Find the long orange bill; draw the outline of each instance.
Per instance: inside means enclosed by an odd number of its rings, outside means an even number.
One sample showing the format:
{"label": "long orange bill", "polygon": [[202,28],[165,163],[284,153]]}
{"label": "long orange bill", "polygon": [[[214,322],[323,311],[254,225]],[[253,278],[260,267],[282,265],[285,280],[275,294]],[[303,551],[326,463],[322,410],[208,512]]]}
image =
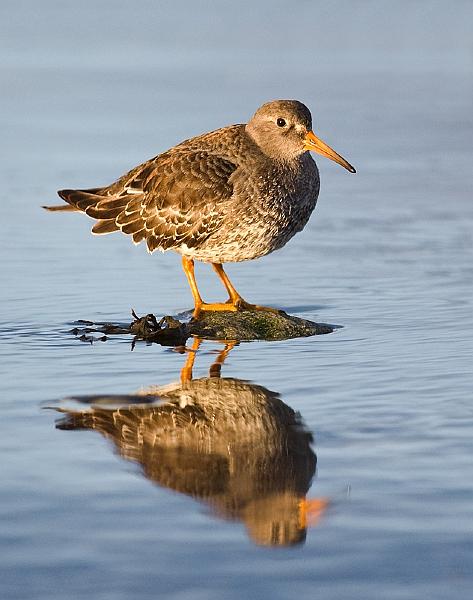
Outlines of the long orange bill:
{"label": "long orange bill", "polygon": [[324,142],[315,136],[315,134],[311,131],[307,133],[305,138],[305,142],[304,146],[305,150],[310,150],[318,153],[336,162],[345,168],[352,173],[356,173],[355,168],[351,165],[341,156],[337,153]]}
{"label": "long orange bill", "polygon": [[329,498],[317,498],[313,499],[302,499],[299,503],[299,526],[301,529],[305,529],[309,526],[316,526],[331,503]]}

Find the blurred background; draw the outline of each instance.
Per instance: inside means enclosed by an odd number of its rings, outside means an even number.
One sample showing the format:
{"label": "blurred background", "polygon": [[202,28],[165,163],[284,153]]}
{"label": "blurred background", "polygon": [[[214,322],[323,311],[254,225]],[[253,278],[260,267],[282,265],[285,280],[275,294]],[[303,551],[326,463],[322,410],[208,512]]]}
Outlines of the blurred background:
{"label": "blurred background", "polygon": [[[433,209],[449,212],[465,188],[470,168],[473,49],[471,36],[472,2],[320,2],[136,2],[45,2],[3,1],[1,8],[2,89],[0,122],[5,155],[2,164],[3,178],[9,181],[6,220],[12,228],[10,202],[27,202],[30,207],[54,201],[56,188],[106,185],[130,168],[185,138],[232,123],[245,122],[262,102],[277,98],[298,98],[312,108],[315,132],[356,165],[361,176],[354,178],[339,172],[339,167],[319,159],[323,172],[319,218],[323,218],[338,193],[354,217],[385,210],[378,201],[381,189],[392,192],[398,213],[409,214],[415,197],[423,196]],[[83,240],[100,248],[94,260],[101,260],[123,248],[126,255],[140,259],[132,265],[143,265],[143,248],[130,250],[128,240],[89,239],[86,223],[80,225],[68,217],[59,221],[35,212],[35,219],[43,226],[71,223],[72,249]],[[161,257],[160,265],[172,265],[176,258]],[[258,269],[257,262],[243,269]]]}
{"label": "blurred background", "polygon": [[[471,486],[472,297],[473,9],[472,1],[263,1],[253,2],[2,0],[0,7],[1,254],[0,377],[2,384],[0,449],[5,470],[0,490],[2,599],[149,598],[162,594],[171,598],[286,598],[302,595],[333,599],[468,598],[473,584]],[[241,345],[230,352],[222,374],[272,389],[299,414],[314,437],[318,471],[309,495],[339,498],[315,530],[308,529],[306,545],[274,552],[253,546],[242,524],[217,519],[191,498],[151,484],[135,464],[121,460],[97,432],[61,432],[54,429],[54,414],[41,409],[73,394],[131,393],[150,384],[167,384],[178,377],[184,358],[157,346],[129,348],[129,338],[82,345],[70,332],[77,319],[127,321],[131,306],[139,313],[174,314],[191,307],[191,297],[175,254],[150,255],[123,236],[91,237],[89,219],[75,214],[46,214],[39,206],[57,203],[56,189],[107,185],[127,170],[184,139],[232,123],[246,122],[262,102],[278,98],[301,99],[312,111],[315,132],[357,168],[355,176],[319,156],[322,193],[310,225],[283,250],[258,261],[228,266],[237,289],[251,301],[276,305],[298,316],[343,326],[334,334],[315,339]],[[197,273],[206,298],[223,298],[221,287],[208,267],[200,266]],[[221,345],[203,344],[195,372],[202,377]]]}

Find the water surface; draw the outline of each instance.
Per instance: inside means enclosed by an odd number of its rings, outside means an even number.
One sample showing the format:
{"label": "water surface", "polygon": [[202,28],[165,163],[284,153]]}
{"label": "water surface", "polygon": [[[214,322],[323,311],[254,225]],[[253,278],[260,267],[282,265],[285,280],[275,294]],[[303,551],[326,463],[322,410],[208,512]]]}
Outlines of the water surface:
{"label": "water surface", "polygon": [[[41,3],[5,2],[2,6],[2,182],[1,436],[2,476],[0,490],[1,597],[6,599],[173,598],[284,598],[319,596],[328,599],[469,598],[473,581],[471,454],[473,450],[472,373],[472,87],[471,3],[368,3],[259,3],[257,7],[182,3],[83,3],[72,6],[50,0]],[[186,356],[155,345],[138,344],[132,353],[126,335],[88,345],[69,333],[77,319],[127,321],[132,306],[138,313],[174,314],[191,307],[191,298],[176,255],[149,255],[123,236],[91,237],[89,219],[74,214],[54,215],[41,212],[40,205],[54,201],[56,188],[108,184],[125,170],[189,136],[233,122],[245,121],[261,102],[277,97],[298,97],[313,109],[316,132],[358,168],[355,176],[321,158],[321,197],[310,225],[283,250],[256,262],[228,266],[241,295],[253,302],[276,305],[298,316],[343,326],[331,335],[282,342],[241,344],[230,351],[222,369],[222,381],[234,380],[246,390],[263,390],[299,416],[301,427],[314,440],[306,454],[305,476],[281,489],[308,499],[331,499],[328,509],[306,529],[298,544],[276,548],[263,544],[234,506],[232,512],[147,475],[142,462],[124,455],[112,439],[93,430],[61,430],[61,415],[44,407],[78,407],[67,397],[133,395],[150,386],[167,387],[179,379]],[[207,341],[197,351],[193,378],[205,379],[223,344]],[[223,298],[223,293],[208,266],[197,271],[206,298]],[[211,464],[207,483],[199,462],[197,482],[210,485],[216,464],[228,474],[230,461]],[[279,485],[289,471],[282,469],[274,480]]]}

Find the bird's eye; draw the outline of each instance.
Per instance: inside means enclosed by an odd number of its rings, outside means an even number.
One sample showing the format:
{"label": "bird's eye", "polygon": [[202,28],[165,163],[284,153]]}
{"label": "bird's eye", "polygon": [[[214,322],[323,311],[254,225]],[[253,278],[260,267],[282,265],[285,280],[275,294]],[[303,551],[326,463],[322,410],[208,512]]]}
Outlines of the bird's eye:
{"label": "bird's eye", "polygon": [[282,118],[278,118],[276,122],[279,128],[280,127],[285,127],[286,125],[286,120]]}

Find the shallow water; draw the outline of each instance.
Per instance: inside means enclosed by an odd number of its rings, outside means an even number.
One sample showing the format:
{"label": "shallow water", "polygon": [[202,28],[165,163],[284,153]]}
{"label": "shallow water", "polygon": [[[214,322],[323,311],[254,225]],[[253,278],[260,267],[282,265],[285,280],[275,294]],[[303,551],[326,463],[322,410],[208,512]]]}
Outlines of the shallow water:
{"label": "shallow water", "polygon": [[[473,582],[472,491],[473,412],[471,406],[473,309],[471,140],[473,135],[471,26],[473,18],[471,3],[369,3],[292,4],[260,2],[257,8],[242,6],[140,3],[140,11],[125,3],[83,3],[70,7],[51,1],[3,3],[1,130],[6,153],[2,160],[1,404],[0,597],[7,599],[116,598],[290,598],[301,595],[328,599],[469,598]],[[262,390],[296,412],[312,437],[318,471],[306,470],[297,494],[310,499],[330,499],[329,507],[307,527],[305,543],[277,549],[266,546],[247,523],[262,498],[288,488],[271,451],[262,450],[263,475],[276,471],[270,493],[248,467],[248,483],[239,511],[225,512],[198,494],[176,492],[171,481],[147,476],[143,461],[118,455],[119,446],[96,431],[60,430],[62,415],[46,407],[92,410],[67,398],[126,395],[178,381],[187,356],[156,345],[137,344],[132,353],[126,335],[93,344],[81,342],[70,332],[78,318],[127,322],[131,306],[139,313],[175,314],[190,307],[191,299],[176,255],[149,255],[123,236],[91,237],[89,220],[76,214],[45,214],[38,206],[53,202],[56,188],[107,184],[128,168],[191,135],[246,118],[264,99],[296,96],[312,107],[317,133],[358,168],[354,176],[320,158],[322,186],[319,204],[309,226],[283,250],[259,261],[228,266],[241,294],[256,302],[276,305],[298,316],[341,326],[334,334],[282,342],[241,344],[230,351],[222,368],[222,381],[239,380],[240,390]],[[205,379],[223,344],[204,341],[195,357],[194,378]],[[207,266],[197,270],[206,298],[224,297]],[[231,443],[223,470],[238,474],[236,455],[253,464],[251,450],[239,454]],[[199,481],[210,486],[214,472],[189,461]],[[226,439],[212,428],[210,446],[220,448]]]}

